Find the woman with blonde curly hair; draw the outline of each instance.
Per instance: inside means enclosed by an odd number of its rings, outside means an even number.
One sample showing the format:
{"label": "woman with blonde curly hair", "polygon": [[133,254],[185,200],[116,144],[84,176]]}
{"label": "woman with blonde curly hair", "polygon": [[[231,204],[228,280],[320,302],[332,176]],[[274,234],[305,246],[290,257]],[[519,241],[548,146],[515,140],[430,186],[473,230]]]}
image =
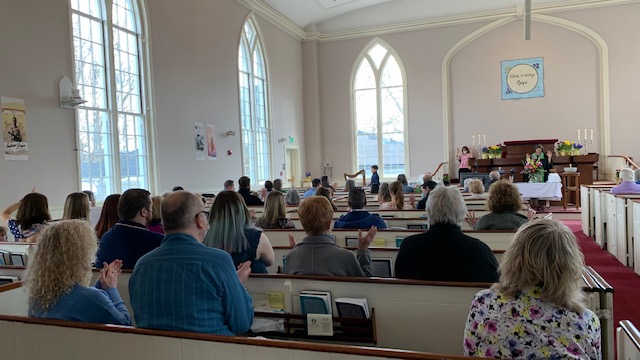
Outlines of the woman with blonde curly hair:
{"label": "woman with blonde curly hair", "polygon": [[29,317],[45,318],[95,323],[130,325],[131,321],[126,307],[117,290],[118,276],[121,272],[122,262],[118,259],[109,264],[105,263],[100,273],[99,285],[102,289],[89,286],[91,275],[91,263],[95,256],[97,239],[93,230],[85,220],[66,220],[50,224],[41,232],[37,248],[30,258],[27,270],[27,282],[29,309]]}
{"label": "woman with blonde curly hair", "polygon": [[292,229],[296,227],[290,220],[286,218],[286,207],[284,195],[278,191],[271,191],[268,195],[265,201],[264,212],[262,216],[256,220],[255,225],[260,228],[265,229]]}
{"label": "woman with blonde curly hair", "polygon": [[82,192],[76,192],[68,195],[65,201],[62,218],[62,220],[73,220],[71,219],[89,220],[90,208],[90,201],[89,197],[86,193]]}
{"label": "woman with blonde curly hair", "polygon": [[[473,230],[516,230],[521,226],[529,221],[528,217],[523,215],[519,212],[523,206],[523,202],[519,191],[517,187],[508,181],[503,180],[494,183],[490,186],[487,204],[491,212],[481,217],[473,226]],[[532,213],[531,217],[536,213]]]}
{"label": "woman with blonde curly hair", "polygon": [[584,296],[579,285],[584,265],[584,260],[576,239],[571,230],[557,220],[542,219],[525,224],[516,234],[499,267],[500,279],[491,289],[483,290],[476,294],[472,302],[465,330],[463,347],[465,355],[495,358],[526,359],[600,359],[601,331],[599,320],[585,305]]}

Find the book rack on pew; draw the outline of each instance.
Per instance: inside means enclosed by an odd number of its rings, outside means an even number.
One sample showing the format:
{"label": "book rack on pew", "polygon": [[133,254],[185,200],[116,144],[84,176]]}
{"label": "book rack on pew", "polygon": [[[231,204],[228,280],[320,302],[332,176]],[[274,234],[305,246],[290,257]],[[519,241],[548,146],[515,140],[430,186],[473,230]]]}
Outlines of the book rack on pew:
{"label": "book rack on pew", "polygon": [[375,308],[371,308],[371,315],[369,319],[333,317],[333,324],[334,336],[311,336],[306,334],[306,315],[285,313],[276,313],[255,311],[255,317],[275,318],[284,319],[285,332],[269,332],[256,334],[271,338],[292,339],[315,340],[335,342],[340,342],[377,345],[377,340],[375,316]]}

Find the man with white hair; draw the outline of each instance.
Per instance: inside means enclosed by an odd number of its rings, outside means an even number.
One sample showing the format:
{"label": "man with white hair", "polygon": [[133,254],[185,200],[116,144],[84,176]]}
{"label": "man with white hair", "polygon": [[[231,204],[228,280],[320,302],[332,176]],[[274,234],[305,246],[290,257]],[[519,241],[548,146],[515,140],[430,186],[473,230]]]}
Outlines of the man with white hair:
{"label": "man with white hair", "polygon": [[635,177],[634,170],[629,168],[625,168],[620,171],[620,176],[622,181],[621,184],[611,189],[610,193],[617,195],[624,194],[640,194],[640,184],[635,183]]}
{"label": "man with white hair", "polygon": [[492,183],[499,181],[501,177],[500,172],[496,170],[489,172],[489,174],[490,184],[494,184]]}
{"label": "man with white hair", "polygon": [[497,282],[499,278],[497,273],[498,263],[490,248],[483,242],[475,238],[465,235],[460,228],[460,224],[464,219],[467,209],[459,189],[452,187],[437,187],[430,192],[426,207],[430,227],[428,231],[405,238],[400,247],[395,264],[395,276],[401,278],[436,281],[479,282]]}

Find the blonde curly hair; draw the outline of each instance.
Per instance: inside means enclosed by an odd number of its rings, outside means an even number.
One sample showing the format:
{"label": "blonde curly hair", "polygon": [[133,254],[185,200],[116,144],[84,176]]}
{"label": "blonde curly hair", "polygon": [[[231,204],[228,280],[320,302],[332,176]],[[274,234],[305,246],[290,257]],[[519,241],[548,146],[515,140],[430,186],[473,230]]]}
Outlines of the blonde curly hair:
{"label": "blonde curly hair", "polygon": [[41,231],[39,241],[35,251],[29,258],[26,280],[30,308],[37,311],[46,311],[52,307],[62,295],[71,291],[74,285],[88,286],[91,278],[92,261],[95,255],[97,246],[97,239],[93,230],[85,220],[65,220],[53,223]]}

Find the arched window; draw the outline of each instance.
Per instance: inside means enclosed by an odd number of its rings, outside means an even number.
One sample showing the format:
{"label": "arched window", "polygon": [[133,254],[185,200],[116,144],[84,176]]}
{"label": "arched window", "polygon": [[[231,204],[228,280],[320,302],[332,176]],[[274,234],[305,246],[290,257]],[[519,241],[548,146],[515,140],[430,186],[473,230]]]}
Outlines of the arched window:
{"label": "arched window", "polygon": [[96,198],[103,199],[110,194],[122,192],[130,188],[140,188],[151,189],[148,135],[149,121],[146,105],[143,64],[141,53],[145,51],[137,0],[71,0],[71,17],[73,36],[75,79],[81,97],[88,101],[76,109],[78,137],[79,172],[82,189],[94,191]]}
{"label": "arched window", "polygon": [[269,87],[267,75],[266,59],[259,33],[253,20],[249,18],[244,24],[240,40],[238,58],[239,81],[240,118],[242,132],[243,166],[243,174],[251,178],[254,183],[259,183],[271,178],[271,131],[268,95],[269,95]]}
{"label": "arched window", "polygon": [[377,40],[365,50],[357,63],[352,80],[353,98],[352,108],[355,125],[355,152],[357,169],[366,171],[369,178],[371,165],[379,165],[379,177],[384,178],[395,178],[399,174],[408,172],[407,139],[405,131],[405,97],[406,89],[404,72],[399,58],[394,54],[389,46]]}

